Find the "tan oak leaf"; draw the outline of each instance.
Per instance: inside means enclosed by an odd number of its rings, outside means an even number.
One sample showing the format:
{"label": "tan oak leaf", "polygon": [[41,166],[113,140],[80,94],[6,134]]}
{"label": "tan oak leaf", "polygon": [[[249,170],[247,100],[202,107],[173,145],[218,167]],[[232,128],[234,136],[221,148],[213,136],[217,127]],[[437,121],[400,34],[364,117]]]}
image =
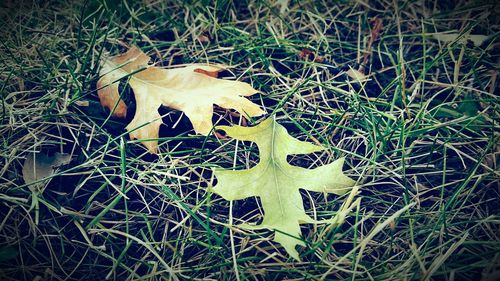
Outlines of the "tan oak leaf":
{"label": "tan oak leaf", "polygon": [[130,86],[133,90],[136,102],[136,112],[134,118],[127,126],[131,139],[141,140],[150,152],[157,153],[158,147],[159,128],[162,122],[158,109],[161,105],[184,112],[191,122],[196,133],[207,135],[213,127],[212,118],[214,104],[227,109],[234,109],[247,118],[263,115],[264,111],[256,104],[246,98],[258,92],[246,82],[217,79],[217,73],[223,70],[220,66],[196,64],[170,69],[162,69],[148,64],[151,58],[136,47],[132,47],[126,53],[106,59],[101,63],[100,78],[97,84],[99,97],[102,105],[113,111],[113,115],[117,117],[125,117],[127,113],[127,107],[121,98],[118,88],[119,80],[126,77]]}

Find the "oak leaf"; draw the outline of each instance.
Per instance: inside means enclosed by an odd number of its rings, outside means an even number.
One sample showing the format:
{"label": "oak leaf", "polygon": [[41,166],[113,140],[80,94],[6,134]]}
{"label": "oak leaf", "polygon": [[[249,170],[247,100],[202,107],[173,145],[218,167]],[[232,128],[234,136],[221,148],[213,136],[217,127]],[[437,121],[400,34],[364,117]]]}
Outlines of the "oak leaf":
{"label": "oak leaf", "polygon": [[213,127],[212,121],[213,109],[214,104],[226,108],[234,109],[246,117],[255,117],[265,113],[261,108],[244,97],[253,95],[258,92],[246,82],[224,80],[215,78],[222,68],[214,65],[207,65],[195,64],[173,69],[163,69],[149,65],[150,57],[145,54],[137,47],[133,47],[125,53],[106,59],[101,63],[100,78],[97,85],[99,97],[102,105],[113,111],[113,116],[125,118],[128,108],[120,97],[118,85],[120,79],[127,77],[128,82],[134,93],[136,104],[136,112],[134,118],[127,126],[131,139],[145,140],[142,142],[152,154],[157,152],[159,132],[159,128],[162,122],[158,109],[161,105],[184,112],[191,122],[196,133],[207,135]]}
{"label": "oak leaf", "polygon": [[467,33],[463,34],[455,33],[446,33],[442,32],[440,33],[435,33],[431,34],[432,37],[444,43],[450,43],[456,41],[463,44],[467,43],[468,40],[472,41],[474,46],[481,46],[485,41],[489,39],[489,37],[485,35],[477,34],[473,34]]}
{"label": "oak leaf", "polygon": [[240,224],[236,226],[245,229],[261,229],[265,228],[275,230],[274,241],[282,245],[293,258],[299,260],[299,256],[295,246],[304,244],[300,239],[300,224],[307,223],[322,223],[327,222],[339,224],[350,210],[352,198],[341,209],[333,219],[324,221],[317,221],[308,216],[305,212],[299,190],[301,188],[310,191],[330,193],[341,195],[352,189],[354,181],[342,173],[344,158],[340,158],[332,163],[311,169],[290,165],[287,161],[287,156],[293,154],[306,154],[323,150],[324,148],[310,143],[298,140],[289,135],[285,128],[277,123],[273,118],[269,118],[256,126],[252,127],[232,126],[217,126],[216,129],[225,131],[227,135],[239,140],[255,142],[259,150],[260,162],[249,170],[232,170],[216,169],[214,174],[218,182],[211,190],[227,200],[238,200],[254,196],[260,197],[264,213],[263,222],[259,225]]}
{"label": "oak leaf", "polygon": [[23,164],[22,172],[23,178],[25,182],[29,187],[33,191],[40,187],[45,182],[38,182],[41,180],[48,177],[52,176],[56,171],[58,167],[71,163],[71,155],[63,153],[56,153],[52,155],[47,154],[42,152],[34,152],[28,154]]}

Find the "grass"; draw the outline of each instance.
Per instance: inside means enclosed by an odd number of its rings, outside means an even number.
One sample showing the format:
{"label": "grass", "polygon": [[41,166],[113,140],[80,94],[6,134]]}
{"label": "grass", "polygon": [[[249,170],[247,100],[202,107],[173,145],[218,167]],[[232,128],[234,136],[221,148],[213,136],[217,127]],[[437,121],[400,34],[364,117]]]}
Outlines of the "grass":
{"label": "grass", "polygon": [[[284,1],[287,5],[266,1],[188,1],[184,2],[95,0],[71,3],[11,1],[1,4],[0,73],[1,110],[0,133],[0,280],[146,279],[151,280],[283,280],[497,280],[500,275],[498,137],[498,5],[493,1],[338,1]],[[359,183],[361,203],[341,225],[303,225],[302,234],[307,246],[299,249],[302,262],[293,261],[273,240],[270,231],[244,231],[227,223],[257,222],[263,217],[257,198],[229,202],[206,190],[217,181],[212,174],[212,167],[247,169],[257,162],[257,148],[250,143],[194,135],[188,120],[177,111],[160,108],[165,125],[160,132],[160,155],[150,155],[138,141],[129,141],[125,127],[135,113],[132,91],[123,86],[123,95],[131,111],[126,121],[113,118],[99,104],[95,89],[101,57],[122,52],[133,43],[152,56],[156,66],[211,62],[235,66],[222,74],[227,78],[248,82],[263,93],[251,99],[266,108],[295,137],[326,146],[326,153],[294,156],[289,159],[295,165],[312,168],[346,156],[345,172]],[[70,153],[73,160],[35,188],[24,183],[22,172],[23,160],[33,151]],[[309,215],[329,219],[346,198],[303,191],[304,206]],[[219,124],[240,124],[241,117],[216,107],[214,119]],[[369,80],[360,83],[347,76],[349,69],[362,69]],[[480,46],[465,40],[469,33],[489,36]],[[451,41],[437,40],[443,31],[460,35]],[[313,52],[309,56],[298,56],[304,48]],[[376,28],[377,19],[383,26]]]}

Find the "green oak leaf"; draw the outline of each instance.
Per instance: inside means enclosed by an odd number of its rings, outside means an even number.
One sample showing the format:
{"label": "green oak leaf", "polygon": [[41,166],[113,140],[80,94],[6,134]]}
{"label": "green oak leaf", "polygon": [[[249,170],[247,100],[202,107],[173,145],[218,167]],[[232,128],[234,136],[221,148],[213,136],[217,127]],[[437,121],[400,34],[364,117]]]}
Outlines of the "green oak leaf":
{"label": "green oak leaf", "polygon": [[227,135],[242,141],[251,141],[257,144],[259,150],[260,162],[254,167],[247,170],[232,170],[216,169],[215,173],[218,183],[213,187],[212,191],[227,200],[238,200],[254,196],[259,197],[263,206],[264,216],[262,224],[258,225],[241,224],[236,226],[245,229],[260,229],[267,228],[275,231],[274,241],[282,245],[289,255],[300,261],[296,245],[306,246],[300,238],[300,224],[307,223],[340,223],[346,215],[344,205],[333,219],[324,221],[317,221],[308,216],[305,212],[299,189],[301,188],[309,191],[331,193],[342,195],[351,189],[355,182],[342,172],[344,158],[340,158],[332,163],[312,169],[308,169],[290,165],[287,161],[287,155],[296,154],[306,154],[323,150],[324,148],[310,143],[298,140],[289,135],[285,128],[279,124],[271,117],[256,126],[252,127],[232,126],[217,126],[216,129],[225,131]]}

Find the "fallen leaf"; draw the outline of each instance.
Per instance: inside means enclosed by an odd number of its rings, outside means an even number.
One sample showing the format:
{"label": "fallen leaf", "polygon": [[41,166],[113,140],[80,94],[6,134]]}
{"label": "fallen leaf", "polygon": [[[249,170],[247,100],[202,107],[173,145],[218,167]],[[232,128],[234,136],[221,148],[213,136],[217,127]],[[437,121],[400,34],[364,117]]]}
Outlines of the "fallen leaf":
{"label": "fallen leaf", "polygon": [[435,33],[431,35],[436,39],[445,43],[448,43],[453,42],[458,39],[458,42],[462,43],[466,43],[468,40],[472,41],[475,46],[479,46],[483,44],[489,37],[485,35],[473,35],[469,34],[449,33]]}
{"label": "fallen leaf", "polygon": [[68,164],[71,160],[71,155],[62,153],[55,153],[54,155],[50,156],[42,152],[34,152],[27,155],[25,160],[23,166],[22,172],[25,183],[29,185],[31,189],[35,189],[38,184],[32,184],[44,178],[49,177],[55,173],[56,169],[60,166]]}
{"label": "fallen leaf", "polygon": [[298,56],[302,59],[308,61],[312,61],[316,62],[321,63],[325,61],[325,57],[321,56],[306,48],[303,48],[300,52]]}
{"label": "fallen leaf", "polygon": [[284,15],[288,12],[289,8],[289,0],[277,0],[276,3],[279,7],[279,11],[280,15]]}
{"label": "fallen leaf", "polygon": [[202,43],[210,43],[211,39],[210,35],[207,34],[207,33],[203,33],[199,35],[197,39]]}
{"label": "fallen leaf", "polygon": [[359,70],[360,73],[364,73],[364,68],[368,65],[369,59],[372,53],[372,46],[373,44],[378,38],[379,37],[383,27],[383,23],[381,19],[380,19],[376,17],[371,20],[373,22],[373,26],[370,33],[370,37],[367,46],[366,51],[363,56],[363,63],[360,65]]}
{"label": "fallen leaf", "polygon": [[346,71],[346,73],[349,77],[353,79],[353,81],[361,83],[362,82],[364,82],[368,80],[366,76],[361,72],[352,68],[350,68],[350,69]]}
{"label": "fallen leaf", "polygon": [[218,194],[227,200],[238,200],[254,196],[260,197],[264,213],[263,223],[258,225],[241,224],[237,226],[245,229],[260,229],[267,228],[275,231],[274,241],[282,245],[291,257],[300,260],[295,245],[305,245],[300,239],[300,224],[307,223],[341,223],[346,213],[339,212],[334,219],[323,221],[317,221],[308,216],[305,212],[299,190],[301,188],[311,191],[330,193],[341,195],[350,190],[355,182],[342,172],[344,158],[339,159],[330,164],[311,169],[290,165],[287,161],[287,156],[293,154],[304,154],[321,151],[325,148],[310,143],[298,140],[289,135],[285,128],[277,123],[273,118],[269,118],[256,126],[252,127],[232,126],[217,126],[216,129],[225,131],[228,136],[244,141],[250,141],[255,142],[259,150],[260,162],[254,167],[247,170],[232,170],[216,169],[215,173],[218,183],[212,189],[214,193]]}
{"label": "fallen leaf", "polygon": [[213,104],[221,107],[234,109],[246,117],[261,116],[265,112],[256,104],[243,97],[254,95],[258,91],[245,82],[224,80],[215,78],[217,73],[224,69],[214,65],[200,65],[196,64],[173,69],[162,69],[148,65],[150,58],[135,46],[128,51],[121,55],[109,58],[102,62],[100,72],[102,76],[98,82],[98,94],[102,105],[112,110],[116,106],[113,115],[125,118],[127,107],[120,98],[118,90],[118,80],[125,77],[129,78],[128,82],[134,92],[136,103],[136,112],[134,118],[126,127],[130,134],[130,139],[146,140],[142,142],[152,154],[157,152],[159,132],[159,128],[162,122],[158,109],[162,105],[178,110],[183,111],[190,120],[196,133],[207,135],[212,129]]}

